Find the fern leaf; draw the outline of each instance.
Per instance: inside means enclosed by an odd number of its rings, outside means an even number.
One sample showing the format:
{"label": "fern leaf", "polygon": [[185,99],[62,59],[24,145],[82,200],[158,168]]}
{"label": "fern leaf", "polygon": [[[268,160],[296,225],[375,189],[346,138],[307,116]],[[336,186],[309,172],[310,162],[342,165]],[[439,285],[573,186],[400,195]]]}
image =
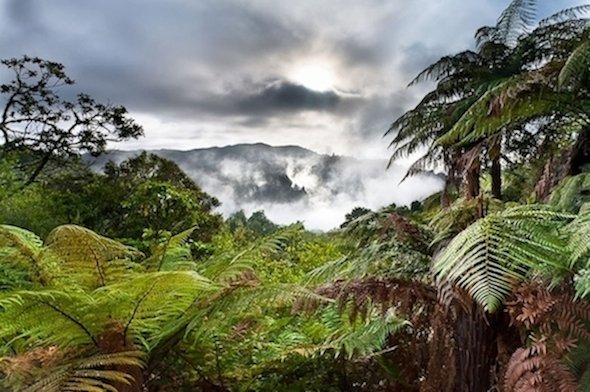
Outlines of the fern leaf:
{"label": "fern leaf", "polygon": [[514,284],[525,279],[529,270],[551,271],[558,276],[568,271],[569,266],[563,260],[563,255],[567,254],[565,245],[558,235],[555,229],[572,216],[553,212],[545,207],[514,207],[488,216],[478,221],[463,231],[453,239],[436,260],[433,269],[438,279],[445,279],[467,290],[475,300],[489,312],[497,310],[511,292]]}
{"label": "fern leaf", "polygon": [[579,45],[571,54],[559,74],[559,86],[563,88],[567,86],[577,87],[579,83],[588,73],[590,66],[590,41],[586,41]]}
{"label": "fern leaf", "polygon": [[124,245],[118,242],[99,235],[88,229],[73,225],[64,225],[56,228],[49,234],[45,242],[45,250],[58,258],[61,262],[64,275],[80,284],[93,288],[104,286],[109,283],[119,280],[135,270],[139,269],[140,265],[132,261],[142,254],[135,249]]}
{"label": "fern leaf", "polygon": [[539,22],[539,26],[544,27],[548,26],[552,24],[574,19],[578,18],[586,14],[590,13],[590,5],[585,4],[564,9],[550,16],[543,19]]}

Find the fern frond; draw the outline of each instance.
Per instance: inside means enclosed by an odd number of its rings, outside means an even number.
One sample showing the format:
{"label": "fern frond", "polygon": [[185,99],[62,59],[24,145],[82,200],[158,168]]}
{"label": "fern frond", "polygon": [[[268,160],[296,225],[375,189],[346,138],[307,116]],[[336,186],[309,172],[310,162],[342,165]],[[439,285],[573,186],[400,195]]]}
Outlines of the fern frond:
{"label": "fern frond", "polygon": [[[42,240],[33,233],[23,229],[12,226],[4,225],[0,225],[0,264],[5,272],[12,267],[22,270],[25,275],[27,281],[44,285],[48,284],[51,279],[49,271],[52,267],[50,262],[41,256],[42,244]],[[18,281],[13,281],[2,282],[0,278],[0,290],[2,290],[2,285],[6,284],[13,287],[19,285]],[[22,282],[19,284],[24,284],[27,282]]]}
{"label": "fern frond", "polygon": [[429,66],[421,72],[410,82],[409,86],[425,81],[430,80],[438,81],[444,78],[459,72],[465,68],[466,64],[472,64],[476,62],[478,57],[476,53],[472,51],[465,51],[455,55],[443,57],[433,64]]}
{"label": "fern frond", "polygon": [[512,291],[514,284],[525,279],[530,269],[553,273],[555,277],[562,275],[569,270],[569,266],[563,260],[563,256],[566,252],[566,248],[555,229],[572,218],[570,215],[558,213],[541,206],[525,206],[510,208],[500,212],[486,216],[467,228],[454,238],[435,261],[433,268],[435,275],[440,279],[445,279],[467,290],[473,298],[489,312],[495,312]]}
{"label": "fern frond", "polygon": [[548,26],[552,24],[562,22],[568,20],[576,19],[586,14],[590,13],[590,5],[585,4],[564,9],[552,15],[541,20],[538,24],[542,27]]}
{"label": "fern frond", "polygon": [[536,12],[537,0],[513,0],[505,10],[503,11],[498,19],[496,26],[497,29],[494,35],[493,40],[510,46],[515,44],[518,37],[529,30],[534,25],[536,18]]}
{"label": "fern frond", "polygon": [[146,355],[141,352],[132,351],[109,354],[94,355],[90,357],[72,361],[62,366],[52,369],[50,373],[26,388],[20,392],[55,392],[74,391],[103,392],[107,391],[117,392],[118,390],[115,385],[120,384],[129,385],[136,381],[132,375],[120,370],[109,370],[121,366],[127,366],[133,368],[142,368],[144,365],[143,359]]}
{"label": "fern frond", "polygon": [[559,74],[559,86],[563,88],[568,86],[573,87],[577,87],[579,84],[588,74],[590,66],[590,39],[581,44],[572,52]]}
{"label": "fern frond", "polygon": [[23,340],[32,345],[57,345],[64,348],[69,348],[79,346],[98,346],[98,336],[100,332],[98,321],[100,313],[96,303],[90,295],[82,292],[73,292],[67,293],[57,290],[40,290],[36,291],[19,291],[0,297],[0,337],[9,340]]}
{"label": "fern frond", "polygon": [[56,257],[60,262],[60,266],[64,275],[82,285],[92,288],[104,286],[111,282],[115,282],[142,268],[139,264],[132,261],[142,254],[135,249],[124,245],[118,242],[99,235],[88,229],[73,225],[64,225],[56,228],[47,237],[45,243],[45,250]]}
{"label": "fern frond", "polygon": [[433,246],[453,237],[478,219],[481,213],[480,209],[484,209],[488,213],[494,213],[500,211],[504,207],[502,202],[492,198],[486,197],[483,199],[475,198],[477,199],[466,200],[463,198],[459,198],[448,207],[438,212],[430,221],[429,226],[435,231],[436,235],[430,245]]}
{"label": "fern frond", "polygon": [[191,258],[190,250],[186,245],[191,236],[196,229],[196,227],[192,227],[171,237],[162,243],[158,245],[149,258],[146,259],[144,263],[146,264],[148,270],[156,271],[174,269],[178,269],[185,265],[190,264]]}
{"label": "fern frond", "polygon": [[590,191],[590,173],[581,173],[581,174],[564,178],[553,190],[550,196],[549,203],[558,210],[570,213],[577,213],[586,202],[590,202],[590,197],[586,196]]}

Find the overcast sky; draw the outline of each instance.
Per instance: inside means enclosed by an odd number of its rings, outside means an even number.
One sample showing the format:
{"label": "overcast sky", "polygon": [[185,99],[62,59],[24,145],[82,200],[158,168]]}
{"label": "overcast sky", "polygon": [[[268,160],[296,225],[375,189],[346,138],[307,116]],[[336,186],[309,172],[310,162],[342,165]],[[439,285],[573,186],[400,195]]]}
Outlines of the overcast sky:
{"label": "overcast sky", "polygon": [[[116,146],[120,148],[170,148],[187,149],[248,142],[264,142],[274,145],[297,144],[320,152],[374,157],[387,155],[387,141],[381,136],[395,117],[416,102],[425,87],[406,89],[406,84],[418,71],[441,56],[471,47],[473,34],[479,26],[493,24],[508,0],[148,0],[0,0],[0,45],[2,58],[27,54],[62,62],[81,90],[103,100],[125,105],[145,129],[145,138]],[[567,0],[541,0],[544,14],[579,2]]]}

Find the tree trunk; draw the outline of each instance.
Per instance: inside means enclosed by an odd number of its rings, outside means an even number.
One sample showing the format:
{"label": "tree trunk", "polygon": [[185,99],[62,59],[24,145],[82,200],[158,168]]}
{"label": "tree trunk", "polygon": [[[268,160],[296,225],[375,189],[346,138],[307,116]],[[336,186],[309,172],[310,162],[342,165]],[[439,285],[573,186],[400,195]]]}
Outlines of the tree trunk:
{"label": "tree trunk", "polygon": [[590,163],[590,127],[587,127],[581,130],[574,145],[572,149],[570,162],[569,163],[569,169],[567,175],[576,175],[582,173],[582,166],[586,165]]}
{"label": "tree trunk", "polygon": [[501,170],[501,166],[499,157],[495,157],[497,158],[492,159],[491,168],[492,195],[495,199],[501,200],[502,196],[502,185]]}
{"label": "tree trunk", "polygon": [[480,170],[480,161],[477,155],[470,164],[465,170],[464,195],[465,199],[469,200],[473,199],[479,195],[480,191],[480,184],[479,180]]}
{"label": "tree trunk", "polygon": [[492,196],[496,199],[501,200],[502,196],[502,188],[501,165],[500,161],[501,153],[501,137],[499,136],[492,139],[488,152],[489,159],[491,160],[491,167],[490,171],[492,184],[491,185]]}
{"label": "tree trunk", "polygon": [[455,325],[455,339],[457,347],[457,382],[455,386],[455,392],[485,392],[491,389],[495,376],[494,370],[498,356],[496,315],[487,314],[473,302],[470,309],[459,311]]}
{"label": "tree trunk", "polygon": [[448,168],[448,172],[445,180],[445,184],[443,190],[441,194],[441,206],[445,208],[449,207],[452,201],[451,198],[451,192],[454,192],[461,187],[461,178],[459,166],[461,158],[461,154],[457,149],[453,149],[450,153],[446,151],[444,157],[446,167]]}

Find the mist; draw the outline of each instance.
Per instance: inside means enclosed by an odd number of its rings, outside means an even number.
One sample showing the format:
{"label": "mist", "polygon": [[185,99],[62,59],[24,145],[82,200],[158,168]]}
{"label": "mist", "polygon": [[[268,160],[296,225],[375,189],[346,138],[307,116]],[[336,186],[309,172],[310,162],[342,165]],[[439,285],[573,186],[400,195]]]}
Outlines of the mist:
{"label": "mist", "polygon": [[[248,215],[255,211],[264,210],[268,218],[276,223],[284,225],[300,221],[309,229],[325,231],[338,227],[344,220],[345,215],[355,207],[364,207],[374,210],[391,204],[408,205],[416,200],[420,200],[442,189],[443,179],[439,175],[427,174],[409,178],[400,184],[407,169],[400,165],[392,165],[388,170],[386,160],[367,160],[335,155],[320,154],[297,146],[274,147],[258,143],[187,151],[171,150],[153,150],[149,151],[175,162],[206,192],[219,199],[222,203],[218,210],[226,217],[241,209]],[[139,153],[138,151],[112,151],[93,163],[95,167],[102,167],[108,159],[118,163]]]}

